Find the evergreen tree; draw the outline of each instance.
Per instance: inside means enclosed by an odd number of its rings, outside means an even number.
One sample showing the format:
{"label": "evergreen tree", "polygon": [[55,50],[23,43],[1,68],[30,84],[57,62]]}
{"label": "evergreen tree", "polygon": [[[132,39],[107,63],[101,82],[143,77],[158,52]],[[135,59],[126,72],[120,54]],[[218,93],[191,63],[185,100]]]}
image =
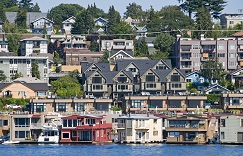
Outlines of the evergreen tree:
{"label": "evergreen tree", "polygon": [[119,24],[120,22],[120,17],[121,19],[119,12],[118,12],[115,10],[113,5],[109,8],[108,15],[107,14],[108,18],[107,31],[107,32],[111,34],[114,34],[114,30],[115,26]]}
{"label": "evergreen tree", "polygon": [[7,19],[5,14],[5,10],[4,12],[3,8],[0,8],[0,21],[3,21],[5,23]]}
{"label": "evergreen tree", "polygon": [[40,9],[39,5],[38,4],[37,2],[33,7],[32,6],[31,12],[41,12]]}
{"label": "evergreen tree", "polygon": [[[203,8],[203,7],[199,9],[197,14],[196,15],[196,29],[199,30],[212,30],[213,24],[211,20],[210,13],[207,8]],[[199,38],[201,34],[207,34],[205,35],[211,36],[211,32],[197,31],[199,32],[195,32],[195,37]]]}
{"label": "evergreen tree", "polygon": [[36,77],[36,78],[40,79],[40,74],[38,62],[32,62],[32,67],[31,74],[32,72],[32,77]]}
{"label": "evergreen tree", "polygon": [[142,6],[141,5],[137,5],[134,1],[133,3],[129,3],[129,4],[126,8],[126,12],[124,13],[125,17],[126,18],[131,17],[132,19],[136,19],[141,18],[141,17],[143,14]]}
{"label": "evergreen tree", "polygon": [[144,57],[148,56],[148,46],[146,41],[144,37],[143,37],[139,45],[138,50],[138,56],[140,57]]}
{"label": "evergreen tree", "polygon": [[161,19],[158,13],[156,12],[155,11],[153,7],[151,5],[150,11],[149,9],[149,14],[147,23],[147,27],[150,32],[157,32],[161,31]]}
{"label": "evergreen tree", "polygon": [[28,11],[32,11],[33,3],[30,2],[33,0],[20,0],[19,5],[19,7],[22,9],[20,10],[25,9]]}
{"label": "evergreen tree", "polygon": [[97,41],[93,41],[90,46],[89,48],[91,51],[95,51],[95,52],[99,51],[99,43]]}
{"label": "evergreen tree", "polygon": [[24,29],[28,26],[26,26],[27,16],[26,18],[27,14],[27,10],[25,9],[19,9],[18,13],[17,14],[16,23],[18,28],[20,28]]}

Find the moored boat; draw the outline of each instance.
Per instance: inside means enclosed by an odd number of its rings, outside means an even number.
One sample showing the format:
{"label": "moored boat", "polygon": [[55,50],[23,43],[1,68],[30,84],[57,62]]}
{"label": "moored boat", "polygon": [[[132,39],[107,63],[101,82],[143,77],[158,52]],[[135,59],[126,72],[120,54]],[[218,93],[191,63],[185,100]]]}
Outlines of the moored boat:
{"label": "moored boat", "polygon": [[43,144],[55,144],[59,143],[59,131],[57,127],[55,126],[42,126],[42,131],[43,131],[40,135],[38,139],[38,143]]}

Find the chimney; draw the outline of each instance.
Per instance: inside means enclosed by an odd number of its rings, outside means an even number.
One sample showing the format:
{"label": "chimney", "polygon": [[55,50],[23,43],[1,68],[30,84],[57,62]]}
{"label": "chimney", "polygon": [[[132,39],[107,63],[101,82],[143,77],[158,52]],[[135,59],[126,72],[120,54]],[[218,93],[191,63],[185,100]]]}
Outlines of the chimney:
{"label": "chimney", "polygon": [[203,34],[200,35],[200,40],[205,40],[205,35]]}

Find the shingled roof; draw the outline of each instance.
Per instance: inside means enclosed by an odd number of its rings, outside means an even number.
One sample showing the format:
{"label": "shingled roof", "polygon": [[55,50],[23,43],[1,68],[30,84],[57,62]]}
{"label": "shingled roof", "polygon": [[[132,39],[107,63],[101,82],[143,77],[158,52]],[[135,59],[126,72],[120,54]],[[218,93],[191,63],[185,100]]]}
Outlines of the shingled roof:
{"label": "shingled roof", "polygon": [[13,83],[20,83],[27,87],[36,92],[37,91],[47,91],[49,90],[48,83],[26,83],[15,81],[16,82],[8,83],[0,83],[0,90],[2,90]]}

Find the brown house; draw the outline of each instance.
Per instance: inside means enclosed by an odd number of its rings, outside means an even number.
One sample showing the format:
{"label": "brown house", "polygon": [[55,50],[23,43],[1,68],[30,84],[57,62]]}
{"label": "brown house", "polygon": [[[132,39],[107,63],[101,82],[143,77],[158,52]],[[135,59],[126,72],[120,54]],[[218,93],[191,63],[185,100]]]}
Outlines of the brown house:
{"label": "brown house", "polygon": [[22,98],[34,98],[38,97],[40,98],[44,98],[47,96],[47,92],[49,88],[47,83],[27,83],[16,81],[15,82],[7,83],[1,83],[0,86],[0,95],[1,97]]}

